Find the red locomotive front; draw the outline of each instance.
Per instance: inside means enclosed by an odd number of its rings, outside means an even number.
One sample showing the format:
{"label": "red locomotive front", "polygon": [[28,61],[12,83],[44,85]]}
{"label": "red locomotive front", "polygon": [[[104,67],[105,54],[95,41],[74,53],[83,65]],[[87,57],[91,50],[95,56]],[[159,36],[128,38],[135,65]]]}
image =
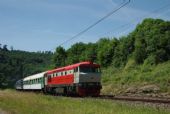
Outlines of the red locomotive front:
{"label": "red locomotive front", "polygon": [[48,71],[45,76],[45,86],[44,91],[47,92],[54,94],[70,95],[89,96],[97,96],[100,94],[101,84],[101,78],[100,65],[90,62],[81,62],[76,64],[75,64],[60,68]]}

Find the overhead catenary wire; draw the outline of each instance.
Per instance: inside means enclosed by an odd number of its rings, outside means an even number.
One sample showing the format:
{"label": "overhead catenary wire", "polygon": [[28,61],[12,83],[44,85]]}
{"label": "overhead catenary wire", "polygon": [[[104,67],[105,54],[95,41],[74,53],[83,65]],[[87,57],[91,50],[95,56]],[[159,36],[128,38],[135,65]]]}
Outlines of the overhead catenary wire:
{"label": "overhead catenary wire", "polygon": [[166,5],[160,7],[156,9],[155,9],[147,14],[143,16],[141,16],[134,20],[126,24],[121,25],[115,28],[110,31],[106,32],[107,33],[96,35],[99,37],[109,33],[113,31],[118,30],[127,26],[129,26],[129,25],[134,23],[138,21],[138,19],[140,19],[144,17],[144,18],[147,17],[151,16],[155,13],[166,8],[169,8],[170,4],[166,4]]}
{"label": "overhead catenary wire", "polygon": [[[128,2],[123,2],[119,7],[113,10],[109,13],[103,17],[101,18],[97,21],[91,25],[89,26],[85,29],[80,32],[67,40],[58,45],[59,46],[61,46],[70,41],[76,38],[77,38],[86,32],[90,29],[97,25],[99,23],[113,14],[125,6],[130,3],[130,0],[126,1]],[[53,50],[56,48],[51,49]]]}

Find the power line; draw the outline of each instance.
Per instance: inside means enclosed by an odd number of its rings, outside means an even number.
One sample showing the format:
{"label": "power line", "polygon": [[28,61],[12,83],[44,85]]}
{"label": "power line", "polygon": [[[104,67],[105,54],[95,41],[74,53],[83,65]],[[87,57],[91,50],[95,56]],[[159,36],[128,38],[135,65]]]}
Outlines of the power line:
{"label": "power line", "polygon": [[[100,19],[91,25],[89,26],[85,29],[74,36],[63,42],[58,46],[61,46],[66,43],[80,36],[84,33],[86,32],[93,27],[102,21],[110,16],[114,13],[116,12],[125,6],[130,3],[130,0],[128,0],[128,1],[124,3],[125,2],[121,3],[123,4],[121,5],[116,9],[115,9]],[[52,50],[54,50],[53,48]]]}
{"label": "power line", "polygon": [[[155,13],[166,8],[170,6],[170,4],[167,4],[163,6],[158,8],[159,9],[152,10],[154,11],[148,12],[150,13],[143,16],[138,17],[138,18],[133,21],[129,22],[131,23],[124,24],[119,26],[114,29],[111,29],[113,30],[106,33],[102,34],[103,35],[111,32],[122,28],[134,23],[138,21],[137,20],[142,18],[145,17],[152,16],[153,14],[154,13]],[[97,35],[100,36],[102,35]],[[151,15],[151,13],[152,13],[152,14]]]}

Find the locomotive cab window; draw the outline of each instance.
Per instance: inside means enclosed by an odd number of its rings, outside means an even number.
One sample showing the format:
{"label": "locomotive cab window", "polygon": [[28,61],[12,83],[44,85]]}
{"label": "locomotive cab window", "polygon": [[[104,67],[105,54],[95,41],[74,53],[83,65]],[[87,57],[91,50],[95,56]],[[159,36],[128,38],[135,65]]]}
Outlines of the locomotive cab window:
{"label": "locomotive cab window", "polygon": [[86,66],[80,66],[80,72],[89,73],[100,73],[100,68],[96,67]]}

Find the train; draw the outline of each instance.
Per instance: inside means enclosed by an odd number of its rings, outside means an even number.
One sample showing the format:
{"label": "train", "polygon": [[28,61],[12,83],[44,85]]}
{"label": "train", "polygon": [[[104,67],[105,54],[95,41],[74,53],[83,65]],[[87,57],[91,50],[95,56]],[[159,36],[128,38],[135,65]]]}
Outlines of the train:
{"label": "train", "polygon": [[86,61],[84,62],[82,62],[70,65],[67,66],[54,69],[43,72],[29,76],[26,77],[17,81],[15,85],[15,89],[17,90],[30,91],[41,91],[46,94],[46,93],[58,95],[65,95],[72,96],[70,95],[85,96],[99,96],[102,87],[101,82],[101,72],[100,65],[92,62]]}

